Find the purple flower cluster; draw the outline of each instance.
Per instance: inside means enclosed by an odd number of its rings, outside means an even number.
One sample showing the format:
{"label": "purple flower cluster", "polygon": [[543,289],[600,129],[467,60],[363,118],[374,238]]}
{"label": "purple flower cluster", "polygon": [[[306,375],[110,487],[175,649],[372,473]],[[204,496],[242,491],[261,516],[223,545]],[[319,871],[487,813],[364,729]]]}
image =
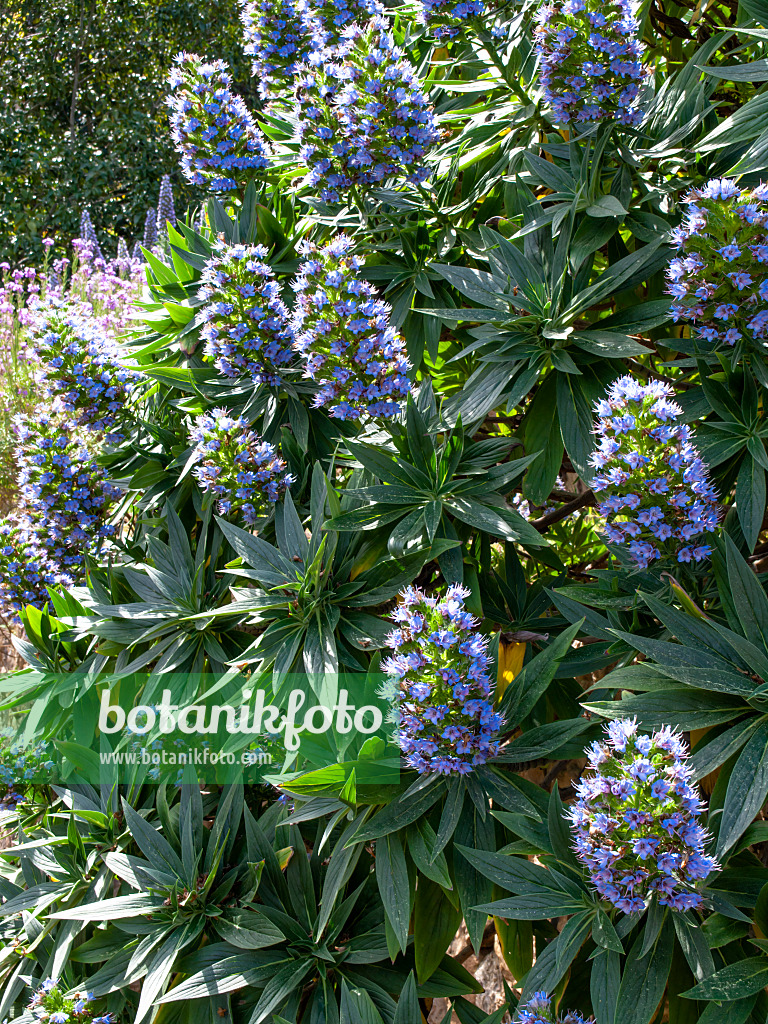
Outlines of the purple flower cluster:
{"label": "purple flower cluster", "polygon": [[353,24],[363,25],[370,19],[384,14],[384,6],[377,0],[306,0],[297,0],[297,6],[305,25],[311,34],[312,49],[333,48],[341,43],[346,29]]}
{"label": "purple flower cluster", "polygon": [[291,362],[293,336],[289,323],[288,310],[280,296],[280,286],[274,279],[274,272],[265,262],[267,251],[264,246],[228,245],[220,243],[214,250],[202,274],[200,295],[207,303],[200,313],[205,322],[200,334],[206,343],[205,353],[227,377],[249,374],[256,384],[280,385],[282,379],[280,368]]}
{"label": "purple flower cluster", "polygon": [[0,608],[15,618],[17,612],[27,605],[42,607],[48,599],[46,587],[60,585],[69,588],[75,585],[74,579],[55,564],[42,542],[43,524],[35,524],[27,514],[12,514],[0,521]]}
{"label": "purple flower cluster", "polygon": [[682,254],[668,266],[669,292],[674,298],[671,310],[673,321],[691,322],[696,336],[713,347],[736,346],[740,352],[749,344],[763,349],[768,338],[768,202],[768,184],[752,189],[743,189],[731,179],[714,179],[685,197],[687,208],[682,222],[672,235]]}
{"label": "purple flower cluster", "polygon": [[90,305],[76,305],[61,300],[41,309],[32,328],[28,357],[30,362],[37,365],[35,381],[44,393],[53,399],[52,412],[64,414],[73,423],[104,435],[108,443],[118,443],[124,436],[115,429],[124,415],[127,400],[139,379],[139,373],[120,364],[120,347],[114,337],[93,314]]}
{"label": "purple flower cluster", "polygon": [[158,242],[157,213],[155,209],[151,207],[147,209],[145,217],[144,230],[141,244],[144,249],[151,251],[157,246]]}
{"label": "purple flower cluster", "polygon": [[637,37],[638,26],[630,0],[566,0],[556,3],[546,3],[540,7],[537,16],[536,42],[540,65],[540,78],[546,101],[552,105],[556,124],[576,123],[587,126],[607,119],[632,126],[641,120],[642,114],[637,105],[641,84],[648,72],[642,62],[643,48]]}
{"label": "purple flower cluster", "polygon": [[575,1011],[568,1012],[564,1017],[557,1016],[550,997],[544,992],[536,992],[524,1005],[518,1007],[515,1019],[515,1024],[588,1024],[588,1021]]}
{"label": "purple flower cluster", "polygon": [[286,472],[286,464],[275,448],[252,431],[247,420],[232,417],[227,409],[215,409],[210,413],[197,417],[189,440],[193,447],[194,472],[203,491],[213,493],[218,498],[217,507],[221,516],[234,519],[239,518],[247,525],[252,525],[269,512],[268,506],[275,503],[283,492],[294,482],[293,476]]}
{"label": "purple flower cluster", "polygon": [[326,406],[333,418],[356,419],[366,413],[374,417],[392,417],[400,412],[400,400],[408,394],[410,386],[407,376],[408,365],[404,339],[390,323],[390,306],[376,298],[376,289],[357,275],[364,261],[351,254],[353,240],[341,234],[320,250],[305,241],[298,250],[305,259],[293,284],[297,301],[292,323],[296,348],[305,360],[306,374],[321,385],[314,401],[314,407]]}
{"label": "purple flower cluster", "polygon": [[591,775],[577,784],[577,800],[568,813],[575,836],[575,852],[588,870],[599,895],[627,914],[642,911],[656,894],[660,905],[683,911],[701,906],[702,896],[694,887],[719,865],[703,852],[709,834],[696,820],[703,808],[698,794],[691,785],[692,770],[688,764],[686,743],[667,726],[649,736],[638,734],[636,720],[614,720],[606,726],[607,742],[594,742],[586,752]]}
{"label": "purple flower cluster", "polygon": [[412,585],[401,592],[401,601],[391,616],[397,627],[387,636],[387,643],[396,653],[382,663],[382,669],[392,680],[382,689],[382,696],[391,698],[396,705],[394,717],[398,727],[398,740],[408,765],[420,773],[467,774],[497,753],[499,745],[494,738],[502,724],[502,717],[492,709],[494,686],[487,671],[490,660],[487,650],[488,638],[475,631],[476,619],[463,607],[470,591],[458,584],[448,587],[444,598],[432,597]]}
{"label": "purple flower cluster", "polygon": [[674,393],[669,385],[655,380],[642,384],[627,374],[613,383],[606,398],[596,404],[598,419],[595,429],[600,441],[589,462],[598,470],[591,489],[602,496],[597,509],[605,520],[604,533],[609,543],[628,546],[630,558],[641,568],[666,555],[675,555],[679,562],[701,561],[712,553],[711,546],[698,540],[702,534],[714,532],[718,525],[717,494],[708,479],[708,471],[692,441],[692,433],[687,425],[675,422],[682,416],[682,408],[671,399]]}
{"label": "purple flower cluster", "polygon": [[456,38],[465,27],[469,20],[486,18],[487,10],[485,0],[420,0],[420,10],[419,19],[420,23],[426,25],[432,34],[438,40],[443,41]]}
{"label": "purple flower cluster", "polygon": [[256,79],[260,98],[265,101],[273,100],[282,94],[292,82],[292,77],[297,63],[305,58],[311,48],[310,29],[295,0],[245,0],[240,10],[245,42],[244,51],[252,60],[252,72]]}
{"label": "purple flower cluster", "polygon": [[415,70],[395,45],[384,18],[376,16],[363,29],[355,24],[345,30],[339,46],[316,51],[296,71],[296,92],[301,160],[308,170],[303,183],[314,189],[319,187],[322,200],[337,204],[344,192],[357,185],[372,185],[403,177],[412,182],[423,182],[430,172],[424,162],[427,153],[440,137],[432,109],[419,85]]}
{"label": "purple flower cluster", "polygon": [[30,999],[29,1007],[35,1020],[39,1021],[43,1024],[114,1024],[116,1019],[114,1013],[108,1012],[97,1016],[94,1009],[90,1004],[94,1001],[94,992],[86,991],[75,992],[72,996],[66,996],[58,981],[47,979]]}
{"label": "purple flower cluster", "polygon": [[114,527],[105,522],[109,509],[120,497],[120,491],[108,480],[104,469],[96,460],[94,447],[86,443],[78,428],[63,416],[41,415],[31,427],[20,417],[14,422],[19,446],[15,457],[19,468],[18,483],[22,507],[35,525],[40,543],[46,550],[51,561],[61,571],[76,576],[84,563],[84,556],[98,549],[103,541],[114,534]]}
{"label": "purple flower cluster", "polygon": [[168,174],[162,176],[160,185],[156,215],[156,229],[159,234],[166,234],[169,222],[172,227],[176,225],[176,218],[172,187],[170,177]]}
{"label": "purple flower cluster", "polygon": [[90,214],[89,209],[84,209],[81,215],[80,222],[80,239],[87,244],[91,251],[93,258],[103,260],[103,255],[95,230]]}
{"label": "purple flower cluster", "polygon": [[270,163],[268,146],[242,99],[230,91],[232,77],[223,61],[206,62],[195,54],[180,53],[175,59],[176,64],[168,79],[174,93],[168,98],[172,136],[181,157],[181,167],[186,178],[194,184],[206,186],[215,192],[243,191],[250,180],[261,178],[263,169]]}

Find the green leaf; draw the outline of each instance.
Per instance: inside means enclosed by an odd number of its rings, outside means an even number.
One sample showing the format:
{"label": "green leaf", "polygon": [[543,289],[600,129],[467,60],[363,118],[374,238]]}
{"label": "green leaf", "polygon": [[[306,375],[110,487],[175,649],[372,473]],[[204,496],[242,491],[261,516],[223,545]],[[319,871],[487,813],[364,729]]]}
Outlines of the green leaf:
{"label": "green leaf", "polygon": [[410,914],[410,893],[408,873],[405,856],[400,838],[397,832],[392,832],[378,839],[375,845],[375,870],[380,895],[388,918],[401,949],[406,949]]}
{"label": "green leaf", "polygon": [[590,404],[584,393],[582,381],[571,374],[558,374],[556,382],[557,408],[563,442],[574,467],[583,481],[588,484],[593,476],[593,471],[589,464],[589,458],[595,448],[593,430],[594,420]]}
{"label": "green leaf", "polygon": [[768,957],[761,956],[744,959],[728,965],[680,995],[685,998],[708,1001],[712,1000],[728,1002],[739,1000],[760,992],[768,985]]}
{"label": "green leaf", "polygon": [[146,916],[163,908],[164,902],[162,898],[144,894],[130,894],[115,898],[78,906],[65,910],[49,914],[50,917],[61,920],[101,921],[106,920],[121,920],[134,917]]}
{"label": "green leaf", "polygon": [[745,636],[754,643],[758,643],[768,653],[768,599],[755,574],[744,560],[730,536],[725,534],[727,569],[733,603]]}
{"label": "green leaf", "polygon": [[522,544],[534,547],[547,547],[547,542],[540,533],[523,518],[516,510],[486,505],[474,499],[465,497],[454,497],[444,501],[445,506],[459,520],[482,531],[506,540],[515,540]]}
{"label": "green leaf", "polygon": [[366,824],[361,826],[351,839],[355,844],[368,842],[396,831],[414,822],[428,811],[445,789],[444,783],[439,780],[429,784],[414,794],[407,792],[399,796],[372,817]]}
{"label": "green leaf", "polygon": [[515,725],[525,718],[548,688],[561,661],[566,655],[579,632],[583,620],[566,629],[541,652],[528,662],[507,688],[499,709],[509,727]]}
{"label": "green leaf", "polygon": [[643,957],[639,956],[645,939],[642,933],[638,936],[628,954],[623,973],[617,1001],[616,1020],[624,1024],[650,1024],[664,994],[671,965],[674,945],[674,928],[668,916],[652,948]]}
{"label": "green leaf", "polygon": [[313,967],[313,962],[310,958],[293,961],[280,969],[270,978],[263,990],[253,1010],[249,1024],[261,1024],[269,1018],[274,1010],[281,1006],[294,990],[298,989],[304,979]]}
{"label": "green leaf", "polygon": [[748,456],[742,462],[736,482],[735,497],[739,522],[750,550],[754,548],[761,530],[766,507],[766,490],[765,471],[755,460]]}
{"label": "green leaf", "polygon": [[610,194],[606,194],[599,197],[597,201],[586,209],[587,215],[600,218],[605,217],[622,217],[626,215],[628,211],[624,208],[619,200],[614,196]]}
{"label": "green leaf", "polygon": [[419,982],[423,983],[429,979],[441,962],[462,920],[461,910],[452,904],[441,887],[426,877],[419,876],[415,895],[413,924],[415,965]]}
{"label": "green leaf", "polygon": [[[454,868],[456,886],[470,939],[475,952],[479,952],[488,913],[477,908],[491,900],[492,890],[490,879],[464,856],[454,856]],[[495,833],[494,822],[489,813],[483,819],[477,807],[471,802],[466,801],[456,830],[454,850],[461,854],[465,846],[477,851],[492,853],[495,849]]]}
{"label": "green leaf", "polygon": [[413,972],[410,972],[406,981],[399,995],[397,1009],[392,1024],[418,1024],[421,1014],[417,994],[416,985]]}
{"label": "green leaf", "polygon": [[593,958],[590,976],[590,993],[596,1024],[615,1024],[616,1016],[616,1009],[620,984],[620,958],[617,952],[611,949],[603,949]]}
{"label": "green leaf", "polygon": [[716,855],[719,859],[729,850],[750,824],[765,802],[768,791],[768,721],[763,721],[745,746],[738,758],[729,779],[719,828]]}

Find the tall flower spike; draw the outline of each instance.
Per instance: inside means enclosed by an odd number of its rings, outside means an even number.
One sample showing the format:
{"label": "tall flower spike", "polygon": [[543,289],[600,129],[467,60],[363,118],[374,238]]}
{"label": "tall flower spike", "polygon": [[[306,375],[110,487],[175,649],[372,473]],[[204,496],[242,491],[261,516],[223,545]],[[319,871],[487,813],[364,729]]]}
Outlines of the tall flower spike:
{"label": "tall flower spike", "polygon": [[692,191],[685,199],[687,207],[682,223],[675,231],[673,236],[680,250],[680,256],[672,260],[667,271],[668,291],[674,298],[671,309],[673,321],[691,323],[695,336],[713,348],[734,348],[735,359],[751,349],[764,355],[768,346],[768,201],[768,184],[749,190],[729,179],[712,179],[704,187]]}
{"label": "tall flower spike", "polygon": [[270,163],[268,146],[242,99],[230,91],[232,77],[223,61],[206,62],[195,54],[180,53],[175,59],[176,65],[168,78],[173,91],[168,100],[172,137],[181,156],[181,167],[186,178],[194,184],[206,186],[215,192],[242,191],[250,181],[263,177],[262,172]]}
{"label": "tall flower spike", "polygon": [[210,413],[197,417],[194,428],[190,434],[190,441],[193,446],[194,473],[203,491],[215,494],[220,515],[234,519],[241,519],[247,525],[252,525],[269,512],[269,508],[294,481],[293,476],[286,472],[286,464],[273,445],[266,442],[251,430],[247,420],[232,417],[227,409],[215,409]]}
{"label": "tall flower spike", "polygon": [[637,37],[638,27],[630,0],[560,0],[540,6],[537,16],[536,45],[540,63],[540,80],[546,100],[552,105],[557,125],[573,123],[586,126],[605,120],[631,125],[639,123],[643,114],[637,106],[641,84],[649,72],[642,62],[644,49]]}
{"label": "tall flower spike", "polygon": [[103,255],[90,214],[89,209],[84,209],[81,215],[80,224],[80,239],[87,243],[92,255],[94,259],[103,259]]}
{"label": "tall flower spike", "polygon": [[412,585],[401,593],[401,602],[392,614],[396,627],[387,638],[388,645],[396,653],[382,663],[382,669],[392,680],[382,688],[382,696],[392,697],[399,742],[408,765],[420,773],[467,774],[497,753],[498,744],[495,738],[502,724],[501,716],[492,709],[494,686],[487,672],[490,659],[487,650],[488,638],[475,631],[476,621],[463,605],[471,592],[458,584],[448,587],[444,598],[430,597]]}
{"label": "tall flower spike", "polygon": [[558,1017],[552,1005],[551,998],[544,992],[539,991],[534,993],[526,1003],[518,1007],[515,1019],[515,1024],[588,1024],[594,1019],[589,1017],[589,1022],[578,1013],[573,1011],[567,1013],[565,1017]]}
{"label": "tall flower spike", "polygon": [[435,39],[442,41],[454,39],[459,35],[469,22],[475,19],[482,19],[486,16],[487,10],[485,0],[420,0],[419,22],[426,26]]}
{"label": "tall flower spike", "polygon": [[332,418],[355,419],[366,413],[373,417],[391,417],[399,414],[401,401],[410,391],[405,341],[390,321],[390,306],[376,298],[376,290],[358,275],[364,260],[351,254],[354,242],[346,236],[339,235],[321,250],[308,243],[302,243],[300,253],[305,259],[293,284],[297,299],[292,325],[296,340],[295,346],[305,361],[306,375],[317,381],[320,387],[313,404],[327,407]]}
{"label": "tall flower spike", "polygon": [[297,62],[305,59],[312,47],[310,29],[295,0],[246,0],[241,5],[241,18],[244,32],[245,52],[252,59],[252,72],[256,79],[260,98],[264,101],[270,101],[290,92],[293,81],[293,75]]}
{"label": "tall flower spike", "polygon": [[699,561],[711,555],[712,547],[700,540],[702,534],[714,532],[718,525],[717,494],[708,479],[708,471],[693,443],[693,436],[687,425],[675,422],[682,416],[682,408],[672,400],[674,393],[669,385],[655,380],[642,384],[627,374],[613,383],[606,398],[598,402],[595,408],[598,416],[595,431],[600,441],[590,460],[598,472],[591,489],[602,496],[597,509],[605,519],[604,533],[609,543],[627,546],[631,559],[642,569],[657,559],[673,554],[679,562]]}
{"label": "tall flower spike", "polygon": [[158,244],[157,219],[155,208],[148,208],[145,218],[145,222],[142,243],[143,249],[151,250]]}
{"label": "tall flower spike", "polygon": [[19,468],[18,483],[22,506],[35,527],[41,544],[58,570],[78,579],[82,574],[85,555],[99,549],[105,539],[114,535],[114,527],[106,523],[107,514],[120,497],[120,491],[107,478],[105,470],[96,460],[97,446],[85,440],[67,418],[43,415],[32,426],[22,418],[16,418],[15,427],[19,443],[16,458]]}
{"label": "tall flower spike", "polygon": [[206,343],[205,353],[227,377],[249,374],[256,384],[280,385],[282,379],[282,368],[291,361],[293,336],[288,320],[288,311],[280,296],[280,289],[272,270],[265,262],[267,251],[263,246],[228,245],[218,243],[201,276],[201,296],[207,303],[200,313],[206,323],[200,334]]}
{"label": "tall flower spike", "polygon": [[168,222],[173,228],[176,223],[176,217],[174,205],[173,193],[170,176],[166,174],[162,176],[160,186],[158,198],[156,224],[156,230],[158,234],[166,234]]}
{"label": "tall flower spike", "polygon": [[29,361],[36,365],[35,381],[42,391],[52,399],[52,411],[63,415],[73,423],[105,436],[107,443],[116,443],[123,439],[123,433],[118,429],[130,394],[140,379],[138,371],[121,365],[120,346],[92,314],[90,305],[78,308],[62,303],[41,308],[32,326],[29,347]]}
{"label": "tall flower spike", "polygon": [[334,48],[343,41],[346,31],[353,23],[363,25],[372,18],[383,15],[385,10],[379,0],[318,0],[297,0],[297,8],[311,36],[313,49]]}
{"label": "tall flower spike", "polygon": [[642,911],[655,895],[661,905],[682,911],[700,906],[703,898],[695,886],[719,865],[703,852],[710,836],[696,821],[703,808],[698,794],[691,784],[693,775],[684,741],[667,726],[649,736],[638,734],[636,720],[614,720],[606,726],[606,742],[594,742],[587,751],[589,775],[577,784],[577,800],[569,811],[577,858],[586,866],[599,895],[627,914]]}
{"label": "tall flower spike", "polygon": [[26,513],[14,513],[0,521],[0,609],[11,618],[17,618],[17,614],[26,604],[42,608],[48,600],[46,587],[60,585],[70,589],[76,583],[69,574],[62,571],[43,544],[45,528],[43,523],[35,523]]}
{"label": "tall flower spike", "polygon": [[384,18],[375,17],[363,28],[352,24],[337,48],[320,50],[296,70],[296,93],[301,162],[308,168],[304,184],[319,191],[323,201],[337,203],[352,186],[380,184],[390,180],[424,181],[430,173],[424,159],[440,137],[433,111],[419,85],[415,71],[395,45]]}

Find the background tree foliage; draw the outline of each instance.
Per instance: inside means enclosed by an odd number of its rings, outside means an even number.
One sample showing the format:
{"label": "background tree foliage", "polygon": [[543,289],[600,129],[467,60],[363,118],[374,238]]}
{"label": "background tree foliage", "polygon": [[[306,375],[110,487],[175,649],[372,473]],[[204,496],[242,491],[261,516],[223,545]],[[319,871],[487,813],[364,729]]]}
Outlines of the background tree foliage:
{"label": "background tree foliage", "polygon": [[[174,55],[182,50],[213,54],[230,63],[240,92],[248,98],[253,88],[242,50],[236,0],[3,0],[0,39],[0,180],[3,184],[0,200],[0,257],[14,263],[39,263],[42,236],[54,236],[63,247],[77,234],[80,212],[89,206],[99,234],[122,235],[131,241],[141,235],[146,209],[155,205],[160,175],[171,172],[181,211],[192,194],[183,188],[167,126],[165,78]],[[105,247],[113,253],[116,238]]]}

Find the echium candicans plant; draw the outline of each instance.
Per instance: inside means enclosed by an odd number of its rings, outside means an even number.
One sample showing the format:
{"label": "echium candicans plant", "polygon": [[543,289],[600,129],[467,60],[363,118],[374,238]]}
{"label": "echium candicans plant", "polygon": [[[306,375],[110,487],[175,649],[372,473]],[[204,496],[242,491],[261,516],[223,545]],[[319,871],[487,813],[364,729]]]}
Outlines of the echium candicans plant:
{"label": "echium candicans plant", "polygon": [[702,535],[714,532],[718,526],[717,494],[709,481],[707,468],[694,445],[692,432],[686,424],[679,422],[684,412],[673,399],[673,388],[664,382],[653,379],[644,384],[627,374],[613,383],[606,397],[595,406],[598,417],[595,429],[600,441],[590,460],[597,472],[591,487],[600,497],[597,510],[605,520],[603,531],[609,543],[626,547],[630,559],[641,568],[647,568],[653,561],[672,555],[679,562],[699,562],[712,554],[712,546],[704,541]]}
{"label": "echium candicans plant", "polygon": [[194,473],[203,491],[216,495],[218,514],[251,526],[264,516],[294,480],[275,447],[258,436],[251,428],[247,420],[234,417],[225,409],[216,409],[197,418],[189,439],[193,445]]}
{"label": "echium candicans plant", "polygon": [[36,417],[33,425],[20,416],[16,420],[18,483],[22,506],[34,522],[39,525],[38,535],[51,560],[65,572],[76,575],[82,572],[85,554],[96,551],[105,539],[114,535],[114,527],[106,521],[110,508],[119,498],[121,492],[107,476],[105,469],[96,460],[97,445],[88,444],[84,433],[63,416],[51,416],[43,414]]}
{"label": "echium candicans plant", "polygon": [[768,335],[768,185],[760,185],[753,189],[743,188],[733,180],[714,178],[702,187],[694,189],[685,197],[686,209],[681,223],[672,234],[681,254],[672,260],[667,271],[669,293],[674,297],[671,310],[673,320],[690,324],[694,336],[713,348],[734,348],[736,356],[750,349],[764,351]]}
{"label": "echium candicans plant", "polygon": [[471,592],[461,585],[451,585],[443,597],[432,596],[413,586],[405,588],[391,617],[397,626],[387,637],[387,644],[395,653],[381,664],[390,679],[382,688],[382,694],[391,698],[399,745],[408,765],[421,774],[467,774],[498,752],[497,735],[503,723],[502,717],[493,708],[494,683],[488,673],[489,662],[488,639],[476,630],[477,622],[464,605]]}
{"label": "echium candicans plant", "polygon": [[23,513],[12,513],[0,522],[0,611],[12,618],[16,618],[18,612],[27,605],[42,607],[48,599],[47,587],[60,585],[66,588],[74,586],[74,579],[67,573],[62,571],[43,544],[43,526]]}
{"label": "echium candicans plant", "polygon": [[703,853],[710,836],[696,820],[703,810],[701,799],[691,784],[694,775],[683,739],[666,726],[650,735],[639,734],[636,720],[620,719],[606,725],[606,742],[595,741],[587,751],[589,775],[577,783],[577,800],[568,813],[574,831],[576,856],[589,869],[591,881],[600,896],[625,913],[640,912],[655,897],[660,905],[681,911],[699,907],[704,899],[695,887],[719,866],[715,860]]}
{"label": "echium candicans plant", "polygon": [[482,19],[486,12],[486,0],[421,0],[419,19],[436,39],[443,41],[456,38],[474,19]]}
{"label": "echium candicans plant", "polygon": [[200,295],[205,302],[200,316],[205,322],[200,334],[205,342],[205,353],[228,378],[248,374],[256,384],[280,385],[284,376],[282,368],[291,362],[293,335],[289,322],[288,312],[272,269],[266,262],[268,255],[265,246],[227,245],[223,242],[217,244],[202,273]]}
{"label": "echium candicans plant", "polygon": [[430,175],[425,159],[440,137],[432,107],[420,86],[415,70],[395,44],[386,19],[377,15],[362,28],[354,23],[344,33],[339,46],[320,50],[296,69],[296,95],[301,163],[308,169],[303,184],[319,192],[322,200],[339,203],[354,186],[381,184],[392,179],[421,183]]}
{"label": "echium candicans plant", "polygon": [[524,1004],[519,1006],[514,1019],[515,1024],[590,1024],[582,1015],[575,1011],[569,1011],[563,1016],[558,1015],[556,1008],[552,1004],[552,999],[544,991],[534,993]]}
{"label": "echium candicans plant", "polygon": [[151,251],[157,245],[158,241],[157,215],[155,209],[151,207],[147,209],[145,217],[144,230],[142,240],[142,247]]}
{"label": "echium candicans plant", "polygon": [[116,1016],[110,1012],[100,1013],[95,1007],[93,993],[85,989],[68,994],[62,981],[47,978],[33,995],[29,1004],[29,1008],[35,1020],[48,1024],[114,1024]]}
{"label": "echium candicans plant", "polygon": [[126,403],[140,378],[138,371],[122,365],[120,348],[116,340],[93,315],[90,306],[75,306],[62,300],[40,309],[32,326],[28,358],[35,366],[35,384],[52,400],[51,411],[55,414],[64,414],[74,423],[92,432],[103,434],[108,443],[118,443],[124,436],[118,424],[124,419]]}
{"label": "echium candicans plant", "polygon": [[103,254],[96,233],[89,210],[85,208],[82,212],[80,220],[80,239],[89,245],[93,259],[103,259]]}
{"label": "echium candicans plant", "polygon": [[293,81],[293,74],[296,64],[307,56],[311,48],[311,36],[307,22],[295,0],[243,0],[240,11],[244,38],[244,52],[251,58],[253,74],[261,101],[270,101],[288,93]]}
{"label": "echium candicans plant", "polygon": [[536,43],[540,64],[539,75],[545,98],[552,106],[556,123],[588,126],[603,121],[613,121],[627,125],[637,125],[643,116],[638,101],[641,85],[647,73],[643,60],[643,46],[637,37],[638,27],[631,3],[627,0],[559,0],[541,5],[537,15]]}
{"label": "echium candicans plant", "polygon": [[343,38],[345,29],[353,24],[364,25],[371,17],[383,15],[385,7],[377,0],[306,0],[298,0],[297,7],[310,34],[313,49],[338,46]]}
{"label": "echium candicans plant", "polygon": [[169,223],[173,228],[176,223],[176,217],[174,203],[173,193],[170,176],[166,174],[162,176],[159,190],[157,207],[156,212],[156,229],[159,234],[166,234]]}
{"label": "echium candicans plant", "polygon": [[169,98],[171,134],[181,158],[182,173],[192,184],[203,185],[215,192],[243,191],[250,181],[261,178],[270,161],[267,143],[242,98],[231,92],[232,77],[224,61],[207,62],[195,54],[179,53],[169,77],[172,93]]}
{"label": "echium candicans plant", "polygon": [[305,373],[320,385],[313,405],[328,408],[330,416],[341,419],[355,419],[367,414],[373,417],[391,417],[400,413],[401,403],[410,390],[405,340],[390,321],[391,308],[377,297],[376,290],[359,275],[365,260],[351,253],[355,243],[348,236],[340,235],[320,249],[308,242],[301,243],[299,251],[304,258],[292,287],[298,296],[292,322],[296,349],[305,360]]}

